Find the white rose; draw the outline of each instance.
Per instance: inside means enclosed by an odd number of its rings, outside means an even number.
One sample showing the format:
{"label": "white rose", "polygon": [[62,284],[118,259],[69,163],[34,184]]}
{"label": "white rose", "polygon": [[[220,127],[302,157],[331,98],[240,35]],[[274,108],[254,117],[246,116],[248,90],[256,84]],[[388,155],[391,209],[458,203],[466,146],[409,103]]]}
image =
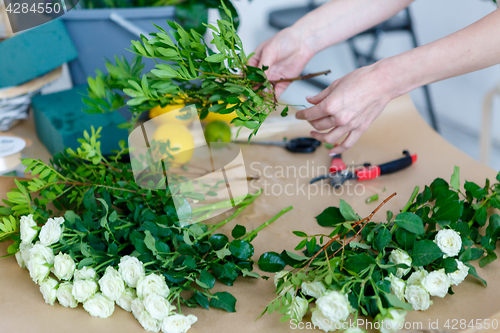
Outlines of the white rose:
{"label": "white rose", "polygon": [[47,263],[35,259],[28,261],[28,265],[27,267],[29,271],[30,275],[32,279],[35,283],[38,283],[44,280],[49,275],[50,271],[50,269]]}
{"label": "white rose", "polygon": [[49,277],[44,280],[40,283],[40,290],[46,303],[52,305],[54,305],[57,295],[56,297],[58,282],[54,279]]}
{"label": "white rose", "polygon": [[312,310],[311,321],[314,326],[325,332],[332,332],[339,328],[339,323],[337,322],[333,322],[329,319],[317,308],[316,308]]}
{"label": "white rose", "polygon": [[159,332],[160,328],[160,322],[150,316],[150,314],[146,311],[144,306],[143,301],[137,298],[132,301],[131,306],[131,310],[134,316],[139,322],[144,329],[151,332]]}
{"label": "white rose", "polygon": [[330,320],[333,322],[338,322],[345,321],[353,310],[346,294],[343,294],[337,291],[330,291],[326,293],[316,301],[317,308]]}
{"label": "white rose", "polygon": [[118,300],[121,296],[125,289],[125,284],[117,270],[110,266],[108,266],[105,271],[105,273],[99,281],[100,289],[104,296],[105,296],[111,300],[114,301]]}
{"label": "white rose", "polygon": [[78,304],[73,295],[72,294],[73,284],[69,282],[64,282],[59,285],[59,287],[56,294],[57,298],[57,299],[62,306],[72,308],[76,308]]}
{"label": "white rose", "polygon": [[164,276],[153,273],[145,277],[140,278],[137,284],[137,294],[140,299],[144,299],[146,297],[151,294],[157,294],[162,296],[167,297],[169,293],[169,289],[166,284]]}
{"label": "white rose", "polygon": [[423,311],[427,310],[432,303],[430,300],[430,297],[427,291],[420,285],[411,285],[406,288],[405,295],[406,300],[411,304],[414,310],[418,310]]}
{"label": "white rose", "polygon": [[443,229],[438,232],[436,236],[434,241],[438,246],[444,254],[444,258],[449,257],[453,257],[458,255],[461,249],[462,245],[462,241],[459,233],[451,229]]}
{"label": "white rose", "polygon": [[98,287],[96,282],[92,280],[76,280],[73,284],[72,294],[75,299],[79,302],[84,302],[97,292]]}
{"label": "white rose", "polygon": [[54,274],[59,280],[70,280],[73,276],[76,266],[74,261],[70,255],[61,252],[55,256],[54,261],[54,265],[51,270]]}
{"label": "white rose", "polygon": [[439,269],[441,270],[434,271],[428,274],[422,281],[422,285],[427,292],[432,296],[437,296],[442,298],[446,296],[451,283],[450,284],[450,279],[446,274],[444,269]]}
{"label": "white rose", "polygon": [[49,218],[45,225],[41,229],[39,237],[41,245],[48,246],[58,242],[62,238],[63,228],[62,223],[64,222],[64,218]]}
{"label": "white rose", "polygon": [[343,332],[345,333],[365,333],[367,332],[363,329],[356,327],[352,327],[348,328],[348,329]]}
{"label": "white rose", "polygon": [[289,311],[286,313],[291,315],[291,319],[294,319],[298,321],[296,322],[301,322],[303,318],[308,311],[309,307],[307,306],[309,305],[308,301],[304,298],[299,296],[293,296],[292,301],[291,307]]}
{"label": "white rose", "polygon": [[301,285],[302,293],[308,296],[309,296],[313,297],[317,299],[321,297],[326,291],[326,287],[324,285],[321,281],[316,281],[314,282],[303,282]]}
{"label": "white rose", "polygon": [[145,272],[144,270],[143,263],[135,257],[129,256],[125,256],[120,259],[119,268],[119,272],[122,278],[129,287],[135,288],[139,279],[145,276]]}
{"label": "white rose", "polygon": [[455,259],[457,263],[457,268],[458,268],[455,272],[449,273],[447,274],[450,280],[450,283],[457,286],[461,283],[463,282],[463,281],[466,277],[468,275],[469,267],[464,264],[460,261],[456,259]]}
{"label": "white rose", "polygon": [[131,312],[131,306],[132,302],[137,296],[135,290],[135,289],[130,288],[126,288],[118,300],[116,300],[116,304],[126,311]]}
{"label": "white rose", "polygon": [[161,325],[161,330],[165,333],[186,333],[197,320],[197,317],[193,315],[189,315],[185,316],[180,314],[174,314],[164,319]]}
{"label": "white rose", "polygon": [[378,321],[380,326],[380,333],[395,333],[400,331],[404,326],[406,311],[399,309],[390,308],[385,317],[380,314],[375,317],[375,321]]}
{"label": "white rose", "polygon": [[20,234],[22,242],[27,243],[31,243],[37,234],[38,230],[37,224],[36,223],[33,219],[33,215],[31,214],[27,216],[22,216],[20,219]]}
{"label": "white rose", "polygon": [[29,250],[33,247],[32,243],[28,243],[22,242],[19,246],[19,250],[16,252],[15,257],[18,263],[21,268],[26,268],[29,260]]}
{"label": "white rose", "polygon": [[37,242],[29,251],[29,261],[35,261],[39,263],[46,263],[49,265],[47,266],[52,266],[54,262],[54,258],[53,249],[45,246]]}
{"label": "white rose", "polygon": [[143,303],[146,310],[151,316],[153,318],[161,321],[171,313],[175,308],[169,303],[165,297],[157,294],[150,294],[144,298]]}
{"label": "white rose", "polygon": [[422,280],[428,275],[428,272],[427,271],[423,269],[419,269],[411,274],[409,278],[407,280],[407,286],[414,285],[421,285]]}
{"label": "white rose", "polygon": [[76,270],[75,269],[74,275],[74,279],[75,281],[80,280],[94,280],[96,276],[96,273],[94,269],[90,267],[83,267],[82,269]]}
{"label": "white rose", "polygon": [[96,293],[96,294],[92,296],[83,304],[83,307],[92,317],[107,318],[113,314],[114,310],[114,302],[110,300],[106,297],[100,293]]}
{"label": "white rose", "polygon": [[401,279],[395,276],[392,273],[387,277],[385,279],[391,282],[391,287],[390,285],[391,293],[397,297],[401,300],[405,299],[404,298],[404,294],[406,285],[404,281]]}
{"label": "white rose", "polygon": [[280,281],[283,280],[286,275],[291,272],[284,270],[279,272],[274,275],[274,283],[275,287],[277,287]]}
{"label": "white rose", "polygon": [[397,267],[396,275],[399,279],[400,278],[404,277],[411,269],[412,261],[411,257],[404,251],[399,249],[394,249],[389,256],[389,262],[394,264],[396,265],[400,264],[404,264],[408,266],[408,268]]}

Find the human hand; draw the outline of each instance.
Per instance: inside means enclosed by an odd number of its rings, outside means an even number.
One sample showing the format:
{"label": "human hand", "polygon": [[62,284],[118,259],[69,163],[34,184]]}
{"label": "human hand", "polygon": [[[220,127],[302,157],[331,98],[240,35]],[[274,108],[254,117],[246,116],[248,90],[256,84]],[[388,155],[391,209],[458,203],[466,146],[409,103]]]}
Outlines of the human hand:
{"label": "human hand", "polygon": [[315,105],[307,109],[302,110],[296,113],[296,118],[308,120],[317,131],[331,130],[327,132],[321,133],[315,131],[311,132],[312,137],[323,142],[334,144],[345,135],[348,134],[342,143],[330,150],[330,155],[339,154],[352,147],[355,143],[368,128],[371,123],[379,116],[389,101],[398,95],[392,87],[397,87],[396,82],[388,77],[384,71],[379,69],[378,63],[374,65],[358,69],[335,81],[327,88],[314,97],[307,97],[308,101]]}
{"label": "human hand", "polygon": [[[262,68],[262,66],[268,66],[266,73],[270,81],[286,78],[292,78],[299,75],[307,63],[312,57],[314,53],[302,39],[300,33],[296,31],[298,29],[287,28],[279,32],[271,38],[259,45],[254,54],[249,61],[250,66]],[[277,99],[288,86],[291,82],[280,82],[275,85],[275,92]]]}

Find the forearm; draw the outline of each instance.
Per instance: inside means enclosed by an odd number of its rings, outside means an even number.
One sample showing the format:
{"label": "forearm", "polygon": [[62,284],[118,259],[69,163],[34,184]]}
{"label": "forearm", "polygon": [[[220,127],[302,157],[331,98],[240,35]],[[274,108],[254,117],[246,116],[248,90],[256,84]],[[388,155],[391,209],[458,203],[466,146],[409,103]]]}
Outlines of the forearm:
{"label": "forearm", "polygon": [[381,76],[392,82],[393,91],[391,93],[393,97],[401,95],[421,86],[489,67],[500,63],[500,15],[500,8],[471,25],[441,39],[393,57],[385,59],[374,65],[375,69],[380,72]]}
{"label": "forearm", "polygon": [[301,38],[314,53],[316,53],[330,46],[343,41],[380,23],[395,15],[401,10],[407,7],[413,0],[333,0],[306,15],[294,24],[291,29],[302,35]]}

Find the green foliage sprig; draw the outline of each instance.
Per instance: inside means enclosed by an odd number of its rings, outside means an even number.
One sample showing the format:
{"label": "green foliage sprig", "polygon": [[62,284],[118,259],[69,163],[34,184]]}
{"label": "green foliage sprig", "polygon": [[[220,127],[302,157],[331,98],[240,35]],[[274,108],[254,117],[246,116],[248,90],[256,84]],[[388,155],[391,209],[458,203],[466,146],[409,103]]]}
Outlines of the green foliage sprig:
{"label": "green foliage sprig", "polygon": [[[361,219],[349,204],[341,199],[339,207],[329,207],[316,217],[318,224],[324,227],[332,227],[333,231],[324,234],[310,235],[302,231],[292,232],[301,239],[295,250],[303,253],[284,251],[279,255],[282,265],[277,270],[285,269],[285,264],[292,266],[292,272],[284,271],[276,276],[277,297],[263,312],[278,311],[283,314],[282,320],[301,320],[305,312],[297,314],[293,299],[302,298],[311,302],[322,295],[313,296],[304,288],[304,283],[316,283],[317,289],[338,291],[347,297],[356,319],[363,314],[377,319],[390,317],[391,309],[409,311],[415,309],[424,310],[431,302],[420,308],[421,304],[414,305],[405,292],[410,284],[406,279],[413,274],[424,276],[431,272],[440,272],[451,279],[450,274],[470,274],[486,285],[486,281],[480,278],[471,262],[479,260],[479,267],[487,265],[498,258],[494,251],[500,235],[500,218],[499,214],[487,215],[491,208],[500,209],[500,172],[492,185],[488,179],[483,187],[468,181],[460,187],[459,167],[456,167],[449,183],[441,178],[436,179],[419,194],[419,187],[415,188],[408,202],[397,215],[387,210],[387,221],[371,222],[374,215],[395,193],[385,200],[368,217]],[[452,237],[453,243],[439,243],[438,234],[446,230]],[[453,247],[455,253],[446,252],[445,246]],[[448,281],[448,293],[453,294],[452,286]],[[422,289],[427,298],[433,292]]]}
{"label": "green foliage sprig", "polygon": [[[231,312],[235,311],[235,298],[228,292],[211,293],[216,279],[231,287],[238,276],[260,277],[252,269],[255,262],[252,258],[255,249],[251,243],[257,233],[291,208],[282,211],[274,218],[254,230],[247,231],[243,225],[235,225],[230,237],[216,231],[231,221],[260,195],[261,191],[247,196],[228,217],[213,226],[200,223],[185,225],[179,223],[173,199],[169,191],[145,189],[136,184],[130,164],[121,162],[121,156],[127,152],[124,142],[120,142],[121,150],[111,157],[103,157],[100,150],[99,131],[92,130],[91,134],[84,132],[84,138],[80,139],[81,146],[75,151],[69,149],[54,156],[50,165],[39,160],[23,159],[23,163],[34,178],[30,180],[16,180],[16,188],[7,193],[8,198],[0,208],[0,241],[11,240],[15,242],[7,249],[11,255],[17,252],[20,242],[19,222],[21,217],[32,214],[39,230],[51,216],[65,216],[63,239],[51,246],[56,253],[68,253],[77,264],[77,268],[93,267],[99,276],[110,266],[116,267],[124,255],[134,256],[144,263],[147,273],[155,272],[164,276],[170,289],[169,302],[183,304],[193,307],[199,305],[205,308],[216,307]],[[211,210],[232,206],[230,201],[214,204]],[[211,214],[206,209],[199,212],[205,215]],[[188,299],[184,291],[192,291]]]}

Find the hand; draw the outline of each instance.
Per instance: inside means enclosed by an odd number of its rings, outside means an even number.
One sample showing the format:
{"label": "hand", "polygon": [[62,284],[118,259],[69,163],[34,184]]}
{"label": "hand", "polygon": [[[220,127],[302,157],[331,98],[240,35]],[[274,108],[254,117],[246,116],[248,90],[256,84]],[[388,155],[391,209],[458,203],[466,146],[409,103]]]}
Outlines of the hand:
{"label": "hand", "polygon": [[[279,32],[271,38],[259,45],[254,54],[249,61],[250,66],[262,68],[262,66],[267,66],[270,68],[265,72],[269,80],[278,80],[284,78],[292,78],[299,75],[307,63],[312,57],[314,53],[308,47],[299,34],[293,28],[288,28]],[[275,91],[277,99],[291,82],[280,82],[275,85]]]}
{"label": "hand", "polygon": [[316,96],[307,98],[310,103],[315,104],[310,108],[296,112],[296,118],[308,120],[317,131],[332,129],[328,132],[321,133],[314,131],[310,133],[315,139],[329,143],[334,144],[345,135],[348,134],[344,141],[330,151],[330,155],[339,154],[352,147],[369,126],[379,115],[391,99],[397,96],[391,87],[397,87],[376,64],[358,69],[332,83],[331,85]]}

